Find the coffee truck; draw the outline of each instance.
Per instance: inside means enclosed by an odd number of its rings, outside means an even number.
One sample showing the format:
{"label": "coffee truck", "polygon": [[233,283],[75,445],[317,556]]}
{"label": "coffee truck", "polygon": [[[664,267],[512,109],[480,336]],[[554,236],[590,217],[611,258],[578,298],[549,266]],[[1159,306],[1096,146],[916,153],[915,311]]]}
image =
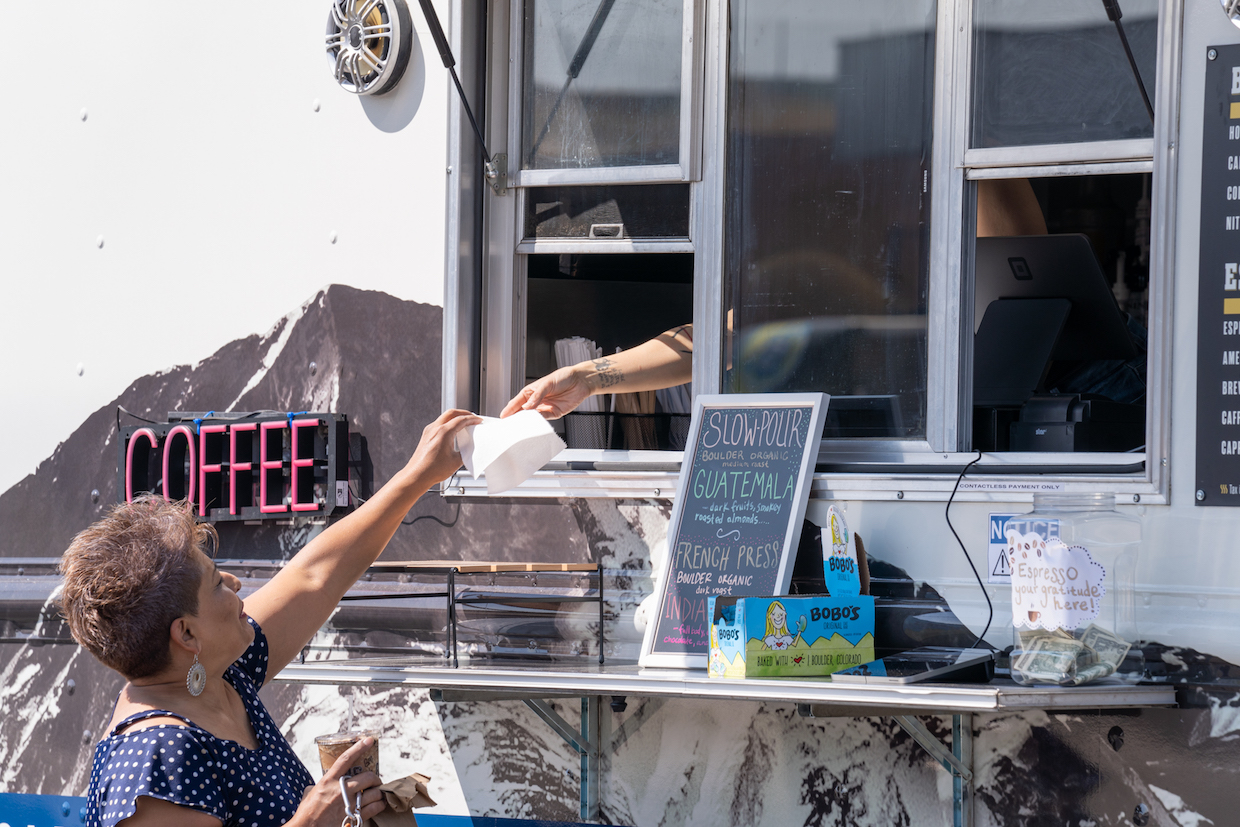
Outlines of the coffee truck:
{"label": "coffee truck", "polygon": [[[631,824],[1230,824],[1236,807],[1240,591],[1240,171],[1240,10],[1232,0],[419,0],[282,0],[229,15],[203,2],[160,8],[161,38],[134,41],[133,17],[114,3],[58,5],[8,46],[22,78],[0,92],[7,163],[3,183],[5,450],[0,475],[0,822],[42,795],[72,821],[120,681],[72,642],[56,614],[57,559],[72,537],[112,504],[146,490],[192,501],[221,534],[220,564],[254,590],[321,528],[360,503],[405,462],[424,424],[449,406],[496,416],[522,387],[575,359],[600,359],[692,323],[692,385],[670,394],[604,396],[553,424],[569,447],[517,487],[496,495],[463,470],[416,505],[386,552],[302,655],[263,692],[293,747],[313,766],[314,738],[349,720],[382,731],[383,766],[430,776],[435,816]],[[828,394],[804,491],[804,514],[779,548],[789,591],[813,595],[831,508],[864,543],[878,657],[933,644],[994,652],[994,678],[880,685],[817,678],[710,678],[703,662],[643,667],[646,631],[660,616],[696,405],[705,397]],[[1127,622],[1128,670],[1076,687],[1011,680],[1029,614],[1014,596],[1008,522],[1079,518],[1082,501],[1115,525],[1097,541],[1125,544],[1101,585]]]}

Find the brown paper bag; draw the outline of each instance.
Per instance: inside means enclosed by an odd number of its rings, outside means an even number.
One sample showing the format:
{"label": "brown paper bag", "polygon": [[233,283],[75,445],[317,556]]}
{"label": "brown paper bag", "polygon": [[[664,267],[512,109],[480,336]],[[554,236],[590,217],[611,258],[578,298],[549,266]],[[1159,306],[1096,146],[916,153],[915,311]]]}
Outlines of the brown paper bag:
{"label": "brown paper bag", "polygon": [[417,772],[404,778],[383,784],[380,788],[388,808],[367,822],[367,827],[416,827],[416,821],[412,809],[434,806],[436,802],[430,797],[427,787],[430,778]]}

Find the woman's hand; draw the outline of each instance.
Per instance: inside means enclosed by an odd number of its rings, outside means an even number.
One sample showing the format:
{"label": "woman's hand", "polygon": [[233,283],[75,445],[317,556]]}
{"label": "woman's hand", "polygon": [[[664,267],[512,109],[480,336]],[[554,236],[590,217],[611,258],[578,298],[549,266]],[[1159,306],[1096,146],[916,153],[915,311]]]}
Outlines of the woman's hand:
{"label": "woman's hand", "polygon": [[387,808],[379,788],[382,782],[375,773],[367,771],[348,777],[354,766],[360,764],[362,755],[373,743],[373,738],[367,737],[355,744],[339,756],[316,784],[308,788],[295,816],[289,823],[289,827],[339,827],[346,817],[340,786],[340,778],[344,778],[351,802],[356,802],[357,793],[361,793],[361,817],[363,823]]}
{"label": "woman's hand", "polygon": [[501,419],[523,410],[537,410],[547,419],[557,419],[576,409],[593,391],[580,365],[561,368],[526,386],[507,404],[501,413]]}
{"label": "woman's hand", "polygon": [[559,369],[525,386],[502,410],[501,419],[523,410],[537,410],[547,419],[557,419],[574,410],[590,395],[600,393],[622,393],[662,389],[689,382],[692,378],[693,324],[686,324],[665,332],[633,348]]}
{"label": "woman's hand", "polygon": [[462,461],[455,444],[456,437],[465,427],[480,424],[483,419],[470,412],[458,409],[449,409],[424,428],[421,439],[407,466],[423,479],[427,486],[448,478],[461,467]]}

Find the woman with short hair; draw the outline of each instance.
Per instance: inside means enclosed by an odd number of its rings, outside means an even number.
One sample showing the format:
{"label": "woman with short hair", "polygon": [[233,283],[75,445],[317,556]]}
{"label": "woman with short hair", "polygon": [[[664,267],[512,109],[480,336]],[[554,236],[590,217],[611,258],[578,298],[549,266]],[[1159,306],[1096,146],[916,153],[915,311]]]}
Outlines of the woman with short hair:
{"label": "woman with short hair", "polygon": [[116,506],[107,516],[78,535],[63,557],[61,607],[74,638],[99,660],[126,678],[105,736],[95,749],[86,814],[88,827],[170,825],[179,827],[338,826],[346,817],[339,786],[343,777],[351,799],[360,798],[363,821],[385,809],[375,773],[351,774],[371,739],[355,744],[315,783],[259,700],[258,690],[293,659],[327,620],[343,595],[378,557],[415,501],[433,485],[458,470],[461,460],[453,444],[459,431],[482,420],[467,411],[449,410],[425,428],[416,451],[405,467],[367,502],[311,540],[274,577],[242,602],[239,580],[212,562],[219,538],[212,527],[195,521],[190,506],[150,496]]}

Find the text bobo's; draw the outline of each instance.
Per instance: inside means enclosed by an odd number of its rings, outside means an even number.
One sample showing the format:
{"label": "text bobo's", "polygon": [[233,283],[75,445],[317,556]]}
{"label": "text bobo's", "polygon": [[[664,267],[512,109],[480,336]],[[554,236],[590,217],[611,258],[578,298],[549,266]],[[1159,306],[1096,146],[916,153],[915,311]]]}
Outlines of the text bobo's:
{"label": "text bobo's", "polygon": [[643,643],[641,665],[688,668],[705,667],[710,648],[710,619],[707,607],[709,597],[770,595],[787,592],[792,566],[788,551],[799,539],[829,397],[821,393],[708,395],[696,397],[669,530],[668,553],[658,583],[657,612],[650,620]]}

